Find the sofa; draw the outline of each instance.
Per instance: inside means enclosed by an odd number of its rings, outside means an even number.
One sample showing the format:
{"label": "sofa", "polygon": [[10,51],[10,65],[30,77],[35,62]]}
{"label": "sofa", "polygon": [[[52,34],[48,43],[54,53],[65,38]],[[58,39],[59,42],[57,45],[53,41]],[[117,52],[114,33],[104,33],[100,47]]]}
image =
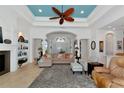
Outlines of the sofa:
{"label": "sofa", "polygon": [[120,56],[124,56],[124,53],[122,52],[118,52],[120,53],[116,53],[115,55]]}
{"label": "sofa", "polygon": [[52,62],[55,64],[71,64],[69,63],[74,62],[74,54],[70,53],[60,53],[58,54],[52,54]]}
{"label": "sofa", "polygon": [[108,68],[102,67],[95,67],[93,71],[92,72],[92,77],[97,87],[104,88],[124,88],[124,57],[113,57],[111,60]]}

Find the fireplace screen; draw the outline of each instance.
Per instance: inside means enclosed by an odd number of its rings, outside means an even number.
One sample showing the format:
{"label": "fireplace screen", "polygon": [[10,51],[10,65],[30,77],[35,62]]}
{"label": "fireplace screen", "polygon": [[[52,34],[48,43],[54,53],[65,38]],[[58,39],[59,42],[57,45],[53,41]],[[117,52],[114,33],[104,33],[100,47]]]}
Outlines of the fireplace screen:
{"label": "fireplace screen", "polygon": [[10,51],[0,51],[0,75],[2,75],[8,72],[10,72]]}
{"label": "fireplace screen", "polygon": [[5,55],[0,55],[0,72],[5,70]]}

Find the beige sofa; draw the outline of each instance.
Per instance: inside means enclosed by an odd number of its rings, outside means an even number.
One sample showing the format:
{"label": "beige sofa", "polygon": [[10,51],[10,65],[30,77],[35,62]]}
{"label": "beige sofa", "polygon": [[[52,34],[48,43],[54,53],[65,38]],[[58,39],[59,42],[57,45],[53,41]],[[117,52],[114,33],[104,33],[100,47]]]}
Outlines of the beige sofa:
{"label": "beige sofa", "polygon": [[53,54],[52,57],[52,62],[55,64],[68,64],[72,62],[74,62],[74,55],[71,53],[61,53],[57,54]]}
{"label": "beige sofa", "polygon": [[71,64],[69,63],[74,62],[74,55],[71,53],[62,53],[60,54],[54,54],[52,55],[46,54],[41,58],[43,59],[40,59],[38,63],[39,67],[51,67],[53,63],[54,64]]}
{"label": "beige sofa", "polygon": [[93,72],[92,70],[92,78],[94,79],[95,83],[97,86],[98,87],[105,88],[109,88],[109,87],[113,88],[117,88],[124,87],[124,57],[113,57],[111,60],[109,67],[110,68],[100,67],[95,67]]}

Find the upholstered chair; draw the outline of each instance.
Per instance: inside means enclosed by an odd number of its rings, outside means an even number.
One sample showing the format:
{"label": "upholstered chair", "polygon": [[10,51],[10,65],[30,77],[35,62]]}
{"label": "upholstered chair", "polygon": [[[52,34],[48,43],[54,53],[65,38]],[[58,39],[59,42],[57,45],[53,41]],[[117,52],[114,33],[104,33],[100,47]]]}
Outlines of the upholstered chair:
{"label": "upholstered chair", "polygon": [[51,67],[52,65],[52,61],[51,56],[47,54],[48,55],[44,55],[38,62],[39,67]]}

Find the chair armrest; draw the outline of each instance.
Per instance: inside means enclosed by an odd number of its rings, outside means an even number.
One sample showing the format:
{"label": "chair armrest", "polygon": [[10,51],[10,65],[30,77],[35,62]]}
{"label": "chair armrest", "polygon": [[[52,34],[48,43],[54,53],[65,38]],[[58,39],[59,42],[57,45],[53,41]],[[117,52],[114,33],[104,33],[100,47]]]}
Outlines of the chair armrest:
{"label": "chair armrest", "polygon": [[103,73],[101,72],[106,73],[110,73],[110,69],[103,67],[94,67],[94,71],[99,72],[100,72]]}
{"label": "chair armrest", "polygon": [[115,78],[111,81],[114,83],[124,86],[124,78]]}

